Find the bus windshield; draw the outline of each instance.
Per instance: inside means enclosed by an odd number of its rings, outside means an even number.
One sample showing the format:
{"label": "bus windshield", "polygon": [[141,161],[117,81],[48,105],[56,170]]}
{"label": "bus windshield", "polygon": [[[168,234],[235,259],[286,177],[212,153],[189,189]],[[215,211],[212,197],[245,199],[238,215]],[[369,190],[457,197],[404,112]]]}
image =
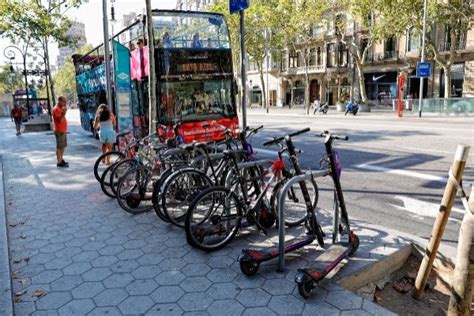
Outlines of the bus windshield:
{"label": "bus windshield", "polygon": [[162,11],[154,12],[153,21],[155,32],[155,38],[159,47],[168,48],[192,48],[196,49],[203,48],[230,48],[229,38],[227,26],[224,17],[220,15],[207,13],[195,13]]}
{"label": "bus windshield", "polygon": [[162,87],[162,116],[161,121],[165,124],[171,124],[178,121],[182,122],[226,118],[234,117],[236,115],[231,93],[232,89],[232,82],[229,78],[219,80],[167,82]]}

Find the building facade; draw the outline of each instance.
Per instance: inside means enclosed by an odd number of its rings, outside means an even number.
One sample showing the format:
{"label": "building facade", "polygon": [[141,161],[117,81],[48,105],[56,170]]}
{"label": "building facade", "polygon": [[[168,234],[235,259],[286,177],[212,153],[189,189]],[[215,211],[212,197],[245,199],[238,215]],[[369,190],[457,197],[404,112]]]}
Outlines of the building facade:
{"label": "building facade", "polygon": [[67,33],[68,36],[76,39],[76,43],[74,45],[62,46],[58,47],[59,51],[57,59],[57,71],[61,70],[65,65],[65,59],[73,54],[76,49],[86,45],[85,25],[84,23],[73,21]]}
{"label": "building facade", "polygon": [[[336,36],[336,28],[332,22],[325,25],[316,27],[312,31],[312,38],[298,45],[296,50],[287,49],[282,58],[276,59],[271,56],[271,49],[263,65],[263,77],[250,59],[247,63],[247,83],[250,105],[255,106],[263,106],[262,78],[270,106],[302,106],[304,102],[306,76],[309,81],[309,101],[319,100],[331,104],[347,102],[350,98],[359,99],[360,95],[358,78],[353,58],[346,47],[339,42]],[[408,31],[402,36],[374,43],[368,50],[364,63],[364,79],[367,96],[371,103],[390,105],[397,96],[397,84],[400,73],[404,72],[407,76],[404,88],[404,98],[417,98],[419,93],[420,79],[416,77],[416,64],[421,58],[421,35],[414,31]],[[470,29],[460,38],[455,51],[454,63],[451,69],[452,74],[450,84],[452,97],[474,97],[474,30]],[[430,98],[444,98],[444,75],[441,67],[433,60],[427,60],[431,63],[432,71],[424,87],[424,96]],[[443,57],[449,54],[451,40],[444,26],[439,24],[431,33],[432,40]],[[214,0],[178,0],[176,8],[180,10],[205,10]],[[359,44],[367,40],[367,30],[357,23],[348,23],[344,31],[346,36],[352,36]],[[303,51],[310,52],[306,67]]]}

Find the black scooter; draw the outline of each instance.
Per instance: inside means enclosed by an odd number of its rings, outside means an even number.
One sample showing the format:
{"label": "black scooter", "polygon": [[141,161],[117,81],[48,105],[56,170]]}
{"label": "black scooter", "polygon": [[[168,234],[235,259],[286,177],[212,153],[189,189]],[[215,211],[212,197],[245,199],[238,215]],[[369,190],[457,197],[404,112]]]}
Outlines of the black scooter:
{"label": "black scooter", "polygon": [[[359,239],[350,229],[349,219],[340,182],[340,172],[341,168],[337,152],[332,150],[332,142],[335,140],[348,140],[347,136],[340,136],[332,135],[326,131],[318,136],[325,137],[325,146],[331,171],[331,177],[333,181],[335,189],[335,199],[332,244],[319,256],[315,260],[315,264],[310,267],[299,269],[295,277],[295,281],[298,285],[298,292],[305,298],[309,297],[316,286],[317,282],[321,280],[341,262],[345,258],[352,255],[358,249],[359,243]],[[343,242],[338,241],[341,235],[347,235],[347,241]]]}

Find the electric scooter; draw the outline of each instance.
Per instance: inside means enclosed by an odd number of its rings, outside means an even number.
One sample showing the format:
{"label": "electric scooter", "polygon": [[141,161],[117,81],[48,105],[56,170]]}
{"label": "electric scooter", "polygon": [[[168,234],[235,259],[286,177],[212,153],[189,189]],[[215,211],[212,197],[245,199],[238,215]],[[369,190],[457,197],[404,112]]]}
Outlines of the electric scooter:
{"label": "electric scooter", "polygon": [[[300,182],[299,185],[301,189],[305,203],[307,215],[306,213],[305,223],[307,234],[303,239],[299,239],[285,246],[284,251],[286,253],[299,249],[310,244],[315,240],[317,240],[319,245],[324,249],[324,234],[318,222],[314,213],[315,204],[314,206],[305,182]],[[259,268],[260,263],[273,259],[279,256],[279,249],[265,249],[261,250],[253,249],[243,249],[241,254],[238,259],[241,270],[246,276],[252,276],[256,274]],[[277,144],[283,140],[285,141],[288,153],[291,160],[297,160],[297,150],[292,141],[291,137],[309,131],[309,128],[304,130],[282,137],[264,143],[265,147],[272,144]],[[297,161],[293,163],[296,175],[301,175],[302,172]]]}
{"label": "electric scooter", "polygon": [[[295,281],[298,285],[298,292],[305,298],[309,297],[316,286],[317,282],[321,280],[341,262],[345,258],[352,255],[358,249],[359,243],[359,238],[350,230],[349,219],[340,182],[341,167],[337,152],[332,150],[332,144],[334,140],[348,140],[348,136],[341,136],[331,135],[328,131],[316,136],[325,137],[325,146],[329,164],[330,164],[331,176],[335,189],[335,204],[334,211],[332,245],[327,248],[322,254],[315,259],[315,264],[310,267],[299,269],[295,277]],[[338,238],[342,235],[348,235],[347,242],[340,242]]]}

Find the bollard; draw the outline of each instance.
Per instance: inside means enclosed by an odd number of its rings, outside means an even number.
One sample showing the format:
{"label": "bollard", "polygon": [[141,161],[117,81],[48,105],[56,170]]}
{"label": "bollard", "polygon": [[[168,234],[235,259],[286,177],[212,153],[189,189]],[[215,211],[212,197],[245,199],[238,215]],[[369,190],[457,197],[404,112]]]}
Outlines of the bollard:
{"label": "bollard", "polygon": [[[412,297],[418,300],[421,300],[423,296],[425,287],[430,273],[447,223],[455,200],[457,190],[454,184],[448,180],[444,193],[437,217],[433,226],[432,235],[419,269],[415,283],[415,289]],[[461,181],[470,147],[466,145],[458,145],[451,171],[459,184]]]}
{"label": "bollard", "polygon": [[463,315],[467,316],[471,314],[472,290],[474,279],[474,216],[472,212],[474,209],[474,188],[471,192],[468,205],[469,205],[470,212],[465,214],[460,229],[456,263],[452,282],[451,295],[448,310],[448,315]]}

